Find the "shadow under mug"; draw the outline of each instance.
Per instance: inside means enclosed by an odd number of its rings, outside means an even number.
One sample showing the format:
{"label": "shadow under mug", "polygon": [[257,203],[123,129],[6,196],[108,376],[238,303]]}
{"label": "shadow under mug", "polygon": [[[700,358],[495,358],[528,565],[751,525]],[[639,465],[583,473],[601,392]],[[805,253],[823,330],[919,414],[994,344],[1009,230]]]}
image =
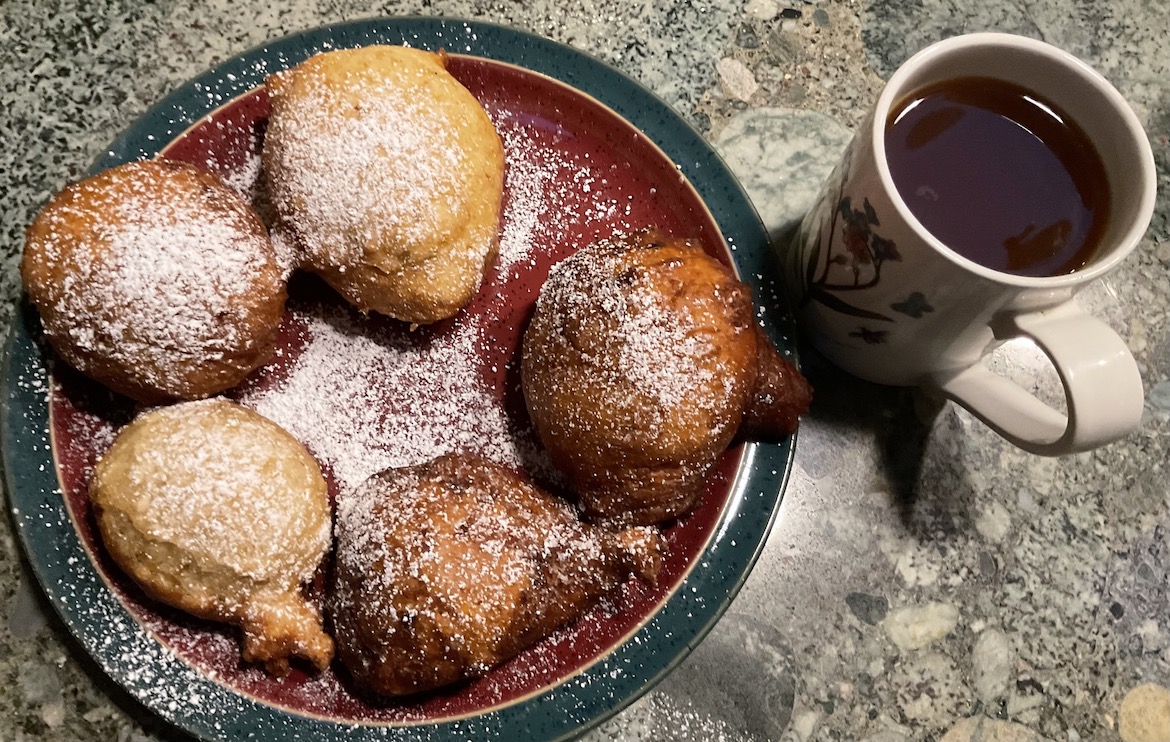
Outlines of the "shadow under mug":
{"label": "shadow under mug", "polygon": [[[1036,454],[1057,455],[1092,449],[1122,437],[1139,426],[1144,399],[1139,370],[1123,340],[1106,324],[1088,314],[1072,299],[1078,290],[1116,267],[1141,241],[1152,215],[1156,188],[1153,155],[1143,127],[1118,91],[1080,59],[1042,42],[1009,34],[979,33],[949,38],[920,51],[895,72],[804,219],[785,257],[785,273],[801,329],[824,356],[847,372],[875,383],[918,387],[962,405],[1015,445]],[[1033,91],[1073,117],[1102,157],[1112,201],[1105,231],[1089,264],[1071,274],[1031,277],[991,270],[947,247],[921,224],[898,193],[886,158],[885,135],[889,111],[907,95],[926,86],[962,77],[996,78]],[[1032,339],[1049,357],[1064,387],[1068,414],[1050,407],[1019,385],[990,371],[982,360],[1000,344],[1018,336]],[[849,269],[851,281],[832,280],[840,269]]]}

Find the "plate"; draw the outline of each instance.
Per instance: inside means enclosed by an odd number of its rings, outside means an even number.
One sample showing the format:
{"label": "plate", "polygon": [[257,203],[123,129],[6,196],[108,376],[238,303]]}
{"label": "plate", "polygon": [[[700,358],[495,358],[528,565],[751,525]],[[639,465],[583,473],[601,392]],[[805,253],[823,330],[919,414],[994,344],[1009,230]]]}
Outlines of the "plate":
{"label": "plate", "polygon": [[[375,44],[401,44],[451,53],[450,71],[480,99],[506,142],[507,166],[500,258],[472,305],[454,319],[412,333],[400,323],[357,315],[313,278],[294,277],[279,358],[229,394],[271,417],[302,439],[324,464],[334,492],[387,465],[399,465],[438,449],[480,450],[527,469],[555,489],[555,473],[543,465],[517,394],[516,348],[539,287],[555,263],[600,236],[652,226],[700,241],[710,253],[732,264],[754,291],[760,321],[786,355],[793,357],[791,316],[777,282],[766,231],[738,183],[704,140],[664,103],[619,72],[570,47],[519,31],[480,22],[424,18],[355,21],[289,36],[234,58],[170,94],[115,141],[90,172],[142,157],[165,156],[211,167],[244,193],[254,192],[267,107],[263,78],[323,50]],[[4,461],[14,521],[37,579],[73,634],[105,671],[151,711],[201,739],[430,740],[455,739],[564,739],[591,728],[632,702],[680,662],[722,615],[758,557],[788,479],[795,441],[737,444],[711,474],[698,509],[665,530],[671,552],[657,587],[632,580],[585,617],[480,679],[453,689],[395,703],[373,702],[332,670],[314,676],[298,670],[279,682],[240,662],[234,630],[188,617],[151,602],[110,562],[97,542],[84,486],[94,462],[135,410],[129,403],[54,362],[41,343],[35,310],[24,302],[9,339],[2,427]]]}

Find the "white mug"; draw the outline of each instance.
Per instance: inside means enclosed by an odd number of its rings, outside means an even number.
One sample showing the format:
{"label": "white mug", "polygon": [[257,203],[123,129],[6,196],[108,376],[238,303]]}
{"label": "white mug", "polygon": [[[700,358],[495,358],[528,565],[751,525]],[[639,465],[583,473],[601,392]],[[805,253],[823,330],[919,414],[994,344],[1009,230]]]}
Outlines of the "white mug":
{"label": "white mug", "polygon": [[[1011,442],[1032,453],[1055,455],[1084,451],[1118,439],[1138,427],[1143,409],[1143,390],[1138,368],[1123,340],[1104,323],[1086,313],[1073,299],[1079,289],[1116,267],[1139,243],[1150,221],[1155,199],[1155,169],[1151,147],[1138,119],[1115,88],[1078,58],[1045,43],[1008,34],[978,33],[946,39],[919,52],[896,71],[802,223],[786,258],[786,277],[802,331],[825,357],[851,374],[876,383],[920,387],[961,404]],[[1073,116],[1101,156],[1112,199],[1106,230],[1089,264],[1074,272],[1057,276],[1031,277],[996,271],[969,259],[944,244],[921,224],[898,193],[886,158],[885,131],[890,109],[909,94],[929,85],[960,77],[993,77],[1032,90]],[[1016,337],[1030,338],[1048,355],[1064,386],[1068,415],[1045,404],[1019,385],[990,371],[982,360],[1000,344]],[[851,286],[825,278],[847,262],[842,209],[864,214],[867,261],[853,261]]]}

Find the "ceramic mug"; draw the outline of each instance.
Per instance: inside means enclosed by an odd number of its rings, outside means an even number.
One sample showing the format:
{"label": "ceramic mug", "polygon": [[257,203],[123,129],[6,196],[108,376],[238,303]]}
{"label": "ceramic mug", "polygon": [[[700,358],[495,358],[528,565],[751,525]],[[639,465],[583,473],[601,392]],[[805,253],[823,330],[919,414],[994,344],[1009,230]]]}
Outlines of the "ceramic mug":
{"label": "ceramic mug", "polygon": [[[801,225],[787,255],[786,276],[802,330],[825,357],[853,375],[876,383],[920,387],[961,404],[1014,444],[1037,454],[1056,455],[1088,450],[1125,436],[1139,425],[1143,404],[1142,382],[1135,361],[1123,340],[1108,325],[1086,313],[1073,299],[1078,290],[1116,267],[1139,243],[1151,219],[1155,195],[1155,171],[1151,147],[1139,121],[1118,92],[1104,78],[1074,56],[1042,42],[1007,34],[979,33],[946,39],[916,54],[895,72]],[[891,108],[922,87],[962,77],[992,77],[1030,89],[1072,115],[1102,158],[1111,196],[1107,225],[1093,256],[1083,268],[1063,275],[1031,277],[996,271],[962,256],[929,233],[898,193],[886,158],[885,131]],[[990,371],[982,360],[1002,342],[1019,337],[1030,338],[1048,355],[1064,386],[1068,414],[1054,409],[1017,384]]]}

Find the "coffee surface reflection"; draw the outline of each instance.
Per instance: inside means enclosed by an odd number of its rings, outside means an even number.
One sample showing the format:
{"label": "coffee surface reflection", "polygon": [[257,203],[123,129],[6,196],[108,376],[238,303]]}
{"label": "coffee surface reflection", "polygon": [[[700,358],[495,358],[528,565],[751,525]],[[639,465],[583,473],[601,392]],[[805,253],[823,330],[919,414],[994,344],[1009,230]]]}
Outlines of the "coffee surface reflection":
{"label": "coffee surface reflection", "polygon": [[991,78],[963,77],[924,87],[909,94],[891,109],[885,132],[886,155],[894,185],[912,213],[929,232],[954,251],[993,270],[1025,276],[1052,276],[1075,272],[1090,262],[1106,228],[1110,205],[1110,191],[1102,160],[1082,129],[1060,109],[1023,87]]}

